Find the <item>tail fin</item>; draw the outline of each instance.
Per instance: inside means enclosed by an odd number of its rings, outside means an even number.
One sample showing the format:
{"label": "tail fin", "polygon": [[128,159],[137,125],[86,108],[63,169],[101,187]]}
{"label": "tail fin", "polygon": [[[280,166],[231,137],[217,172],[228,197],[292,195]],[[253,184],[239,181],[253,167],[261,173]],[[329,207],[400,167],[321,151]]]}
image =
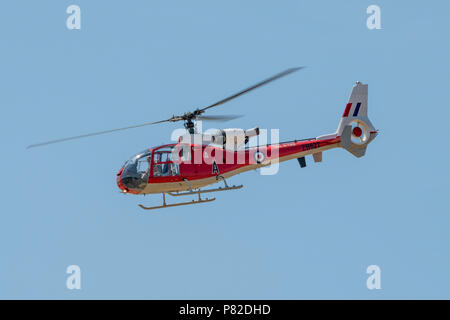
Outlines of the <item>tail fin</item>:
{"label": "tail fin", "polygon": [[350,97],[343,114],[336,133],[340,136],[342,135],[345,126],[351,122],[356,119],[363,121],[369,126],[370,131],[376,131],[368,118],[368,85],[356,82],[351,93]]}
{"label": "tail fin", "polygon": [[340,122],[337,129],[337,135],[341,137],[341,143],[342,147],[357,157],[361,157],[364,156],[367,146],[376,136],[377,132],[368,117],[368,85],[356,81]]}
{"label": "tail fin", "polygon": [[360,82],[356,82],[351,93],[350,97],[338,126],[337,131],[332,135],[323,136],[317,138],[330,137],[340,137],[342,147],[357,157],[361,157],[364,156],[367,146],[377,135],[377,131],[372,124],[368,117],[368,85]]}

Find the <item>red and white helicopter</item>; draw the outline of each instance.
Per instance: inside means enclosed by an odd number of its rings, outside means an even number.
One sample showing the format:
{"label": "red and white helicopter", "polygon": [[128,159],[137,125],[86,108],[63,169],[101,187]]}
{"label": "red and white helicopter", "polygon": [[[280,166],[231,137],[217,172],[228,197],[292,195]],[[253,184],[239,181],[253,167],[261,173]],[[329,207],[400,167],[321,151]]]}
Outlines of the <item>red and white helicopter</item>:
{"label": "red and white helicopter", "polygon": [[[117,174],[117,184],[123,194],[163,194],[163,203],[159,206],[148,207],[138,204],[142,208],[148,210],[214,201],[216,198],[202,198],[201,194],[239,189],[243,186],[228,186],[226,179],[235,175],[286,160],[297,159],[302,168],[306,166],[305,156],[312,155],[315,162],[322,162],[322,151],[341,147],[358,157],[363,156],[369,143],[376,137],[378,132],[368,118],[368,85],[356,81],[336,132],[312,138],[251,147],[247,146],[249,138],[259,135],[259,128],[253,128],[248,130],[234,129],[223,129],[211,134],[196,133],[195,120],[227,121],[236,118],[236,116],[204,116],[205,111],[225,103],[254,89],[301,69],[302,67],[288,69],[239,92],[206,107],[161,121],[154,122],[67,138],[31,145],[28,148],[80,138],[166,122],[183,121],[187,133],[179,137],[178,142],[147,149],[131,157],[122,167]],[[165,194],[175,197],[193,195],[199,196],[196,200],[167,204]],[[206,186],[221,182],[225,183],[223,187],[204,189]]]}

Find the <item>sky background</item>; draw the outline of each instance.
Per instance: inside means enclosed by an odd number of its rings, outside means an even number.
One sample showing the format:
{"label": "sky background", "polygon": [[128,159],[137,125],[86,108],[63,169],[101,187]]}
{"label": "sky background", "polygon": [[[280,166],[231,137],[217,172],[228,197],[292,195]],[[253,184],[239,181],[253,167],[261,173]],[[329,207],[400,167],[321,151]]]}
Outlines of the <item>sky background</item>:
{"label": "sky background", "polygon": [[[0,86],[2,166],[0,242],[0,298],[52,299],[351,299],[450,298],[449,136],[450,58],[450,2],[446,1],[127,1],[20,1],[4,0],[0,4]],[[358,159],[341,148],[326,152],[320,164],[307,157],[308,166],[301,170],[296,160],[282,163],[277,175],[263,176],[254,171],[233,177],[229,183],[245,185],[242,190],[218,193],[216,202],[147,212],[136,206],[160,204],[160,195],[138,196],[120,194],[115,181],[117,171],[130,156],[146,148],[170,142],[170,134],[178,124],[159,125],[29,150],[26,145],[52,139],[164,119],[211,103],[293,65],[307,68],[218,108],[208,114],[245,114],[224,127],[280,129],[280,140],[307,138],[334,132],[355,81],[369,83],[369,117],[380,133],[369,147],[365,157]],[[73,264],[81,266],[82,290],[66,289],[66,267]],[[366,289],[366,268],[373,263],[381,268],[381,290]],[[67,7],[73,3],[81,7],[81,30],[66,29]],[[366,8],[373,3],[381,7],[381,30],[368,30]],[[220,124],[203,124],[204,129]]]}

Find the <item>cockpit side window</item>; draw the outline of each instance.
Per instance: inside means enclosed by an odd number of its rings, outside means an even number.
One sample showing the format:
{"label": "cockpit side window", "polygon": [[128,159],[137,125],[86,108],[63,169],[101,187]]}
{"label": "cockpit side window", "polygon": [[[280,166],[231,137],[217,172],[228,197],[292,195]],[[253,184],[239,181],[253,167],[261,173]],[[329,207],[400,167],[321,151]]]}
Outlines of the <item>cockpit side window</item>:
{"label": "cockpit side window", "polygon": [[155,152],[154,156],[153,175],[155,177],[174,176],[179,175],[179,167],[177,163],[172,162],[172,150],[164,150],[159,151],[159,150]]}

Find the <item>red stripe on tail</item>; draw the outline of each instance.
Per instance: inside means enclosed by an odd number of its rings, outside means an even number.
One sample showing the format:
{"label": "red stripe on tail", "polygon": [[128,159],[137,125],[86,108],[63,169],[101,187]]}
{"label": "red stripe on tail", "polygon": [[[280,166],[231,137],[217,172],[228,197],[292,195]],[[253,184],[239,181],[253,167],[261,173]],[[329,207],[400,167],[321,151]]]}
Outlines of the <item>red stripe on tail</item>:
{"label": "red stripe on tail", "polygon": [[352,104],[353,103],[347,103],[345,110],[342,117],[347,117],[350,111]]}

